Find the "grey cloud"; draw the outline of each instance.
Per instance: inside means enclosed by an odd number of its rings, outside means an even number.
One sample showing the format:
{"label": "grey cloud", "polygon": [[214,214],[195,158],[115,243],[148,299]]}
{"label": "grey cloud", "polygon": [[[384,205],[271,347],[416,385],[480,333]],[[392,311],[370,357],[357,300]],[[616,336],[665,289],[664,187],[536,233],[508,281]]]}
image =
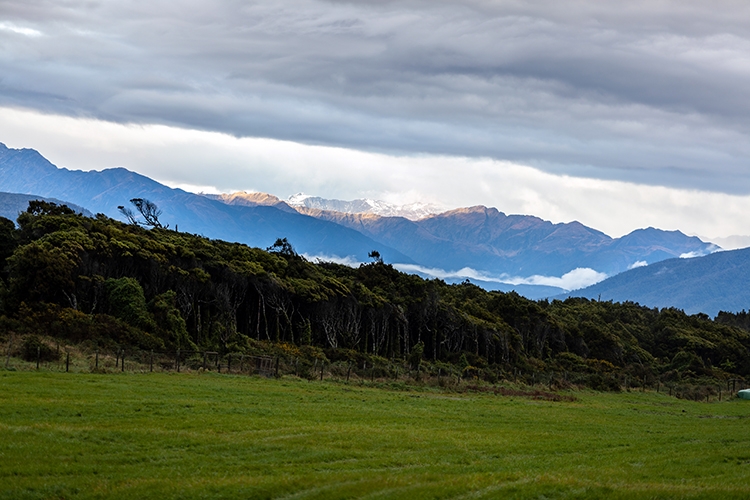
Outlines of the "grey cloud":
{"label": "grey cloud", "polygon": [[2,2],[0,20],[44,33],[38,38],[0,29],[0,104],[135,123],[163,123],[225,132],[238,136],[261,136],[387,152],[452,154],[522,161],[552,172],[739,193],[750,193],[750,101],[745,96],[750,77],[750,6],[742,2],[587,2],[327,2],[311,0],[276,2],[206,1],[156,2]]}

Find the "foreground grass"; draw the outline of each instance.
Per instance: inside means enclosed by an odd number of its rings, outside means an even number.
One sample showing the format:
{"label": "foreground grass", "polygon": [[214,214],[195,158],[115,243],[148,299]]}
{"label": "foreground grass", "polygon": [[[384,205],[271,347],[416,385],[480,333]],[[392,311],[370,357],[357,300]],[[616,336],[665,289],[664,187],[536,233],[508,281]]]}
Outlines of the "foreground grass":
{"label": "foreground grass", "polygon": [[354,385],[205,374],[86,374],[0,372],[0,498],[370,498],[747,498],[750,494],[750,402],[692,403],[653,393],[580,393],[576,402],[550,402],[483,394],[469,395],[429,392],[397,392]]}

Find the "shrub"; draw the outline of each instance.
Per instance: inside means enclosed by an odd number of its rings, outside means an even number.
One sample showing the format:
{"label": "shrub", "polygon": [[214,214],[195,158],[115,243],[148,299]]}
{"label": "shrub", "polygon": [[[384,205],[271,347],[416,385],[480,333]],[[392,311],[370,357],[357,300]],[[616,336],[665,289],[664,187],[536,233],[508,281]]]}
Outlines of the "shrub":
{"label": "shrub", "polygon": [[23,344],[21,355],[24,360],[32,362],[37,360],[37,356],[39,356],[39,360],[47,362],[52,361],[57,361],[59,358],[59,353],[48,345],[40,340],[40,338],[36,336],[28,336]]}
{"label": "shrub", "polygon": [[598,391],[619,392],[621,389],[619,381],[613,376],[603,375],[598,373],[594,373],[589,378],[588,385],[593,389]]}

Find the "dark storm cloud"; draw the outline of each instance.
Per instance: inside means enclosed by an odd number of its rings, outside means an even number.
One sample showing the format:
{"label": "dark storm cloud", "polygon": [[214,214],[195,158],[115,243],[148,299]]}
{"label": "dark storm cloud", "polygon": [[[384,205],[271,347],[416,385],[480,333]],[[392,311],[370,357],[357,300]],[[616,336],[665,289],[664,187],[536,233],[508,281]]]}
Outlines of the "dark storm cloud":
{"label": "dark storm cloud", "polygon": [[155,2],[1,2],[0,7],[0,104],[123,122],[172,124],[245,136],[257,136],[399,153],[456,154],[522,161],[553,172],[731,192],[750,193],[750,100],[745,95],[750,83],[750,5],[743,2],[534,2],[328,2],[299,0],[280,2],[201,1]]}

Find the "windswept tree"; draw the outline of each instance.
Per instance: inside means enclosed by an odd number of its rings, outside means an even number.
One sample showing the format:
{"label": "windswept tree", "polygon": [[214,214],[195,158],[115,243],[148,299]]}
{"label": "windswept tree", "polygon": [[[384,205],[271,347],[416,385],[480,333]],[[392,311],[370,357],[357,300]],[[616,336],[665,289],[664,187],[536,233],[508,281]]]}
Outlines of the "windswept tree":
{"label": "windswept tree", "polygon": [[374,263],[383,264],[383,259],[379,251],[375,250],[372,250],[372,251],[368,253],[368,257],[372,259]]}
{"label": "windswept tree", "polygon": [[[167,229],[169,225],[163,226],[159,220],[162,212],[156,204],[145,198],[134,198],[129,201],[134,205],[145,221],[144,225],[159,228]],[[132,209],[124,206],[118,206],[118,210],[124,215],[131,224],[136,225],[142,225],[136,217]]]}
{"label": "windswept tree", "polygon": [[137,218],[132,209],[129,208],[122,205],[118,206],[118,210],[125,216],[129,223],[136,226],[140,226],[140,223]]}
{"label": "windswept tree", "polygon": [[297,254],[293,247],[286,237],[282,238],[277,238],[273,245],[272,245],[266,249],[269,252],[278,254],[287,257],[296,257]]}

